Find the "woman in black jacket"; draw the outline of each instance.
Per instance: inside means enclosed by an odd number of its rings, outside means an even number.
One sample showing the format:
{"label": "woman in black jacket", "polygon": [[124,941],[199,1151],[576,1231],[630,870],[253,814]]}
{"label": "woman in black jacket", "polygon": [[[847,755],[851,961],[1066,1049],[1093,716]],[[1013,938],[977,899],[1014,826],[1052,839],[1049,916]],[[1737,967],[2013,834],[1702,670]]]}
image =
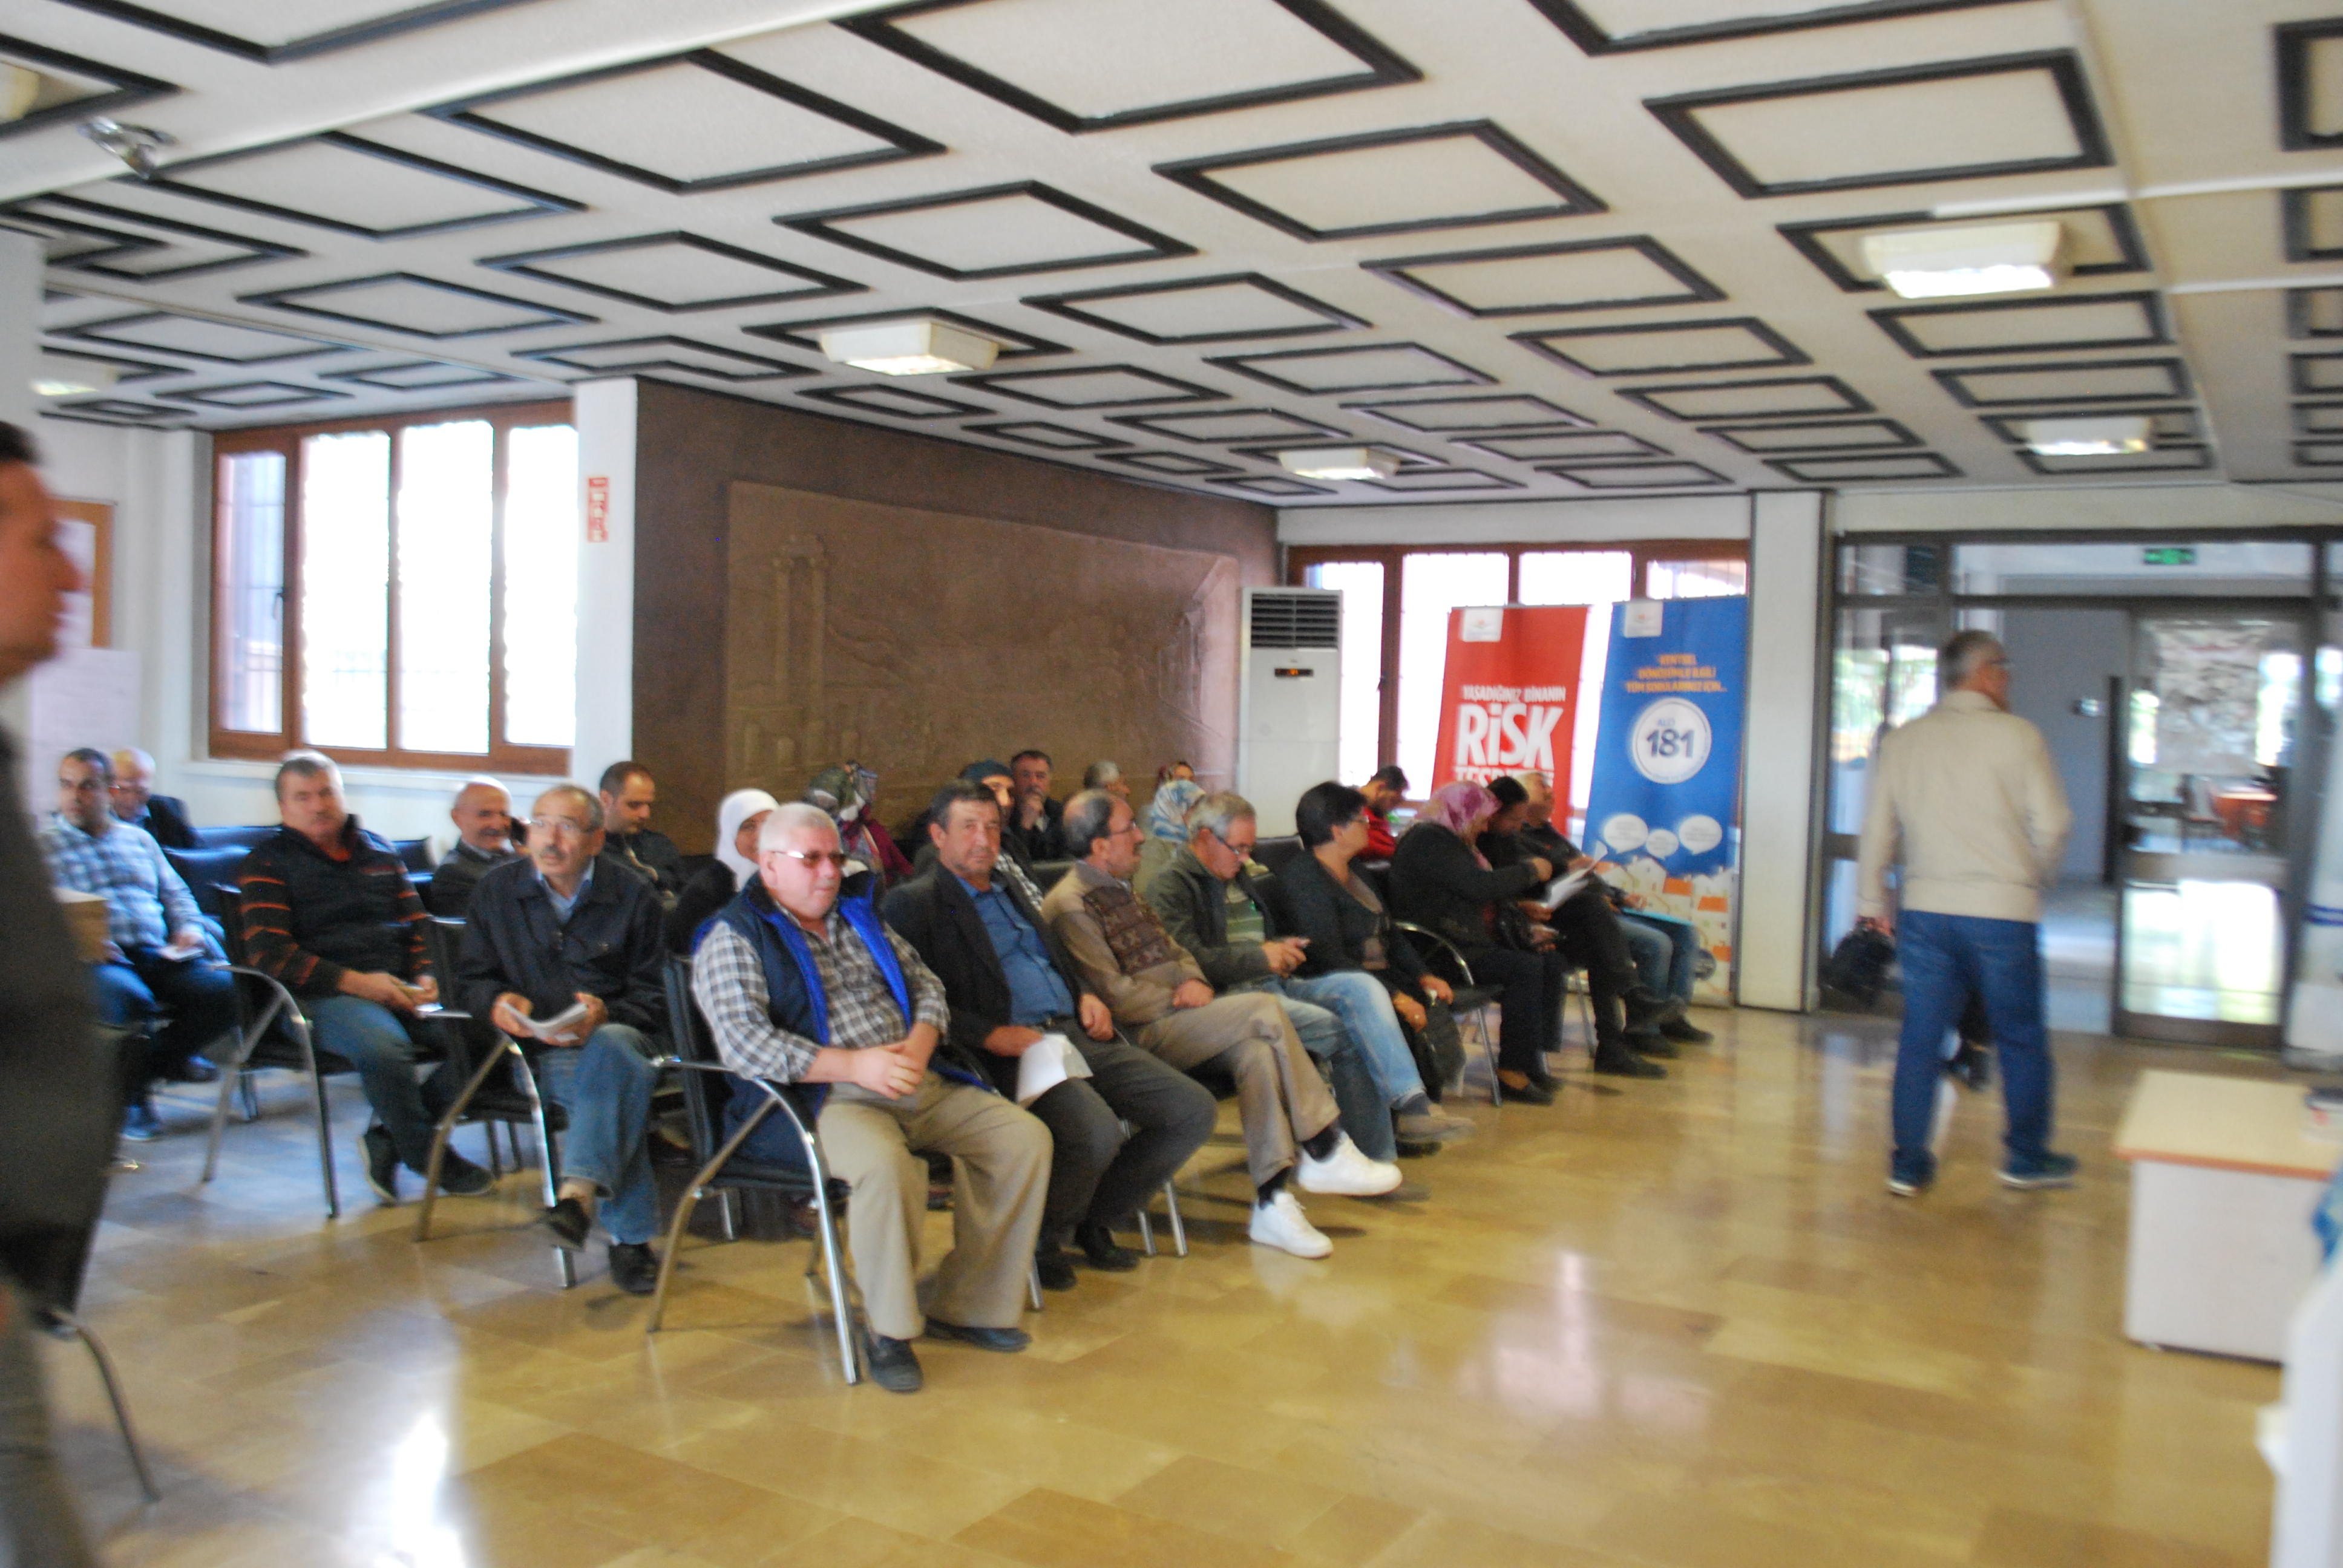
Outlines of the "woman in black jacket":
{"label": "woman in black jacket", "polygon": [[1298,974],[1305,977],[1364,970],[1386,989],[1428,1094],[1437,1101],[1442,1084],[1453,1081],[1463,1066],[1462,1039],[1448,1008],[1453,994],[1447,981],[1426,970],[1413,943],[1395,928],[1375,890],[1351,868],[1369,841],[1368,798],[1359,790],[1329,780],[1302,794],[1295,809],[1296,829],[1309,854],[1291,861],[1267,886],[1282,928],[1309,940]]}

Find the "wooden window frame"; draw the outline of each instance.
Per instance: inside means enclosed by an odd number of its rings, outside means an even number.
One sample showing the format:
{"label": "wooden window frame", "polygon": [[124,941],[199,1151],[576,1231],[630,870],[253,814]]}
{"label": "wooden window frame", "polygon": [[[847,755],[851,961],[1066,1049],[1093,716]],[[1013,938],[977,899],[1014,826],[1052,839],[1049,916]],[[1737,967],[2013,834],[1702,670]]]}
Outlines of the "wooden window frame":
{"label": "wooden window frame", "polygon": [[[505,513],[509,477],[510,432],[514,427],[576,424],[571,403],[559,400],[427,411],[217,432],[213,438],[214,515],[211,583],[209,754],[215,758],[276,760],[293,749],[317,749],[343,765],[421,771],[565,775],[570,769],[570,748],[516,745],[505,741]],[[401,626],[397,498],[404,446],[396,435],[407,428],[473,420],[488,421],[494,428],[490,552],[488,711],[489,748],[481,753],[410,750],[398,747]],[[387,605],[386,733],[393,744],[382,749],[315,745],[303,734],[301,598],[303,444],[311,436],[378,432],[393,435],[388,477],[391,546]],[[285,460],[281,729],[273,732],[231,729],[222,723],[225,567],[217,477],[221,464],[233,456],[277,451]]]}
{"label": "wooden window frame", "polygon": [[1396,760],[1401,604],[1405,558],[1415,555],[1503,554],[1507,557],[1507,603],[1519,600],[1521,558],[1524,553],[1630,552],[1631,583],[1641,595],[1651,561],[1684,559],[1749,560],[1750,546],[1746,539],[1676,539],[1584,540],[1524,543],[1477,543],[1440,546],[1289,546],[1284,556],[1286,586],[1305,587],[1309,568],[1324,564],[1373,562],[1384,567],[1378,748],[1379,767]]}

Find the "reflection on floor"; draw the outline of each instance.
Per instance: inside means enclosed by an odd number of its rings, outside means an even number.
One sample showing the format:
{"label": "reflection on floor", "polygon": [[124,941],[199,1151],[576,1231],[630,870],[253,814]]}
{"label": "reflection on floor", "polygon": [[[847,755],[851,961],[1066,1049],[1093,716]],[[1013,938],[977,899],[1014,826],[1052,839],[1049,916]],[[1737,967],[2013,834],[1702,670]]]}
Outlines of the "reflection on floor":
{"label": "reflection on floor", "polygon": [[2125,952],[2124,1004],[2127,1011],[2161,1017],[2268,1025],[2279,1022],[2285,946],[2277,890],[2249,882],[2181,881],[2176,885],[2128,885],[2124,890]]}
{"label": "reflection on floor", "polygon": [[[826,1359],[800,1243],[691,1241],[667,1332],[646,1342],[643,1302],[611,1291],[596,1259],[567,1294],[526,1223],[526,1179],[508,1176],[500,1199],[445,1205],[446,1239],[414,1244],[410,1211],[372,1209],[343,1136],[345,1221],[324,1223],[297,1096],[277,1087],[259,1124],[231,1128],[221,1181],[201,1189],[192,1099],[166,1109],[171,1133],[116,1181],[86,1308],[121,1361],[166,1493],[141,1510],[85,1362],[59,1347],[50,1362],[71,1466],[118,1568],[641,1568],[1358,1565],[1681,1568],[1980,1563],[2004,1568],[2240,1568],[2266,1558],[2270,1484],[2252,1445],[2255,1408],[2278,1395],[2274,1369],[2128,1346],[2118,1334],[2127,1187],[2107,1148],[2127,1087],[2144,1066],[2268,1074],[2259,1060],[2063,1037],[2060,1141],[2085,1161],[2078,1190],[2016,1195],[1993,1182],[1998,1104],[1964,1101],[1938,1189],[1913,1203],[1882,1192],[1889,1021],[1705,1013],[1721,1036],[1664,1083],[1597,1084],[1572,1057],[1554,1108],[1464,1106],[1479,1135],[1410,1170],[1428,1201],[1312,1202],[1337,1251],[1310,1264],[1244,1242],[1241,1148],[1213,1144],[1183,1180],[1195,1251],[1051,1296],[1023,1356],[929,1344],[924,1394],[843,1388]],[[356,1095],[337,1082],[340,1127],[357,1127]]]}
{"label": "reflection on floor", "polygon": [[2111,999],[2116,951],[2116,896],[2113,888],[2094,883],[2061,885],[2046,894],[2041,925],[2047,1020],[2051,1029],[2103,1034],[2111,1030]]}

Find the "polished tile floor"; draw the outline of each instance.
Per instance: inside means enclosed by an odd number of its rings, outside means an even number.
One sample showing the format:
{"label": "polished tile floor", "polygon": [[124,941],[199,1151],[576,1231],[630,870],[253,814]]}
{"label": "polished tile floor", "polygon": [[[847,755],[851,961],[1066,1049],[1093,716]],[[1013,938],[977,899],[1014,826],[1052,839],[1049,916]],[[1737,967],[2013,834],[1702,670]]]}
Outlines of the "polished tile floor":
{"label": "polished tile floor", "polygon": [[826,1358],[802,1242],[691,1241],[665,1332],[645,1341],[645,1303],[610,1290],[598,1259],[568,1294],[525,1224],[528,1181],[508,1176],[503,1199],[446,1204],[444,1239],[414,1244],[411,1211],[372,1208],[347,1144],[360,1115],[353,1091],[337,1086],[347,1217],[325,1223],[297,1096],[280,1084],[258,1124],[232,1127],[222,1180],[199,1189],[194,1097],[166,1106],[172,1132],[116,1181],[85,1305],[120,1361],[166,1495],[141,1506],[86,1362],[61,1345],[49,1357],[70,1467],[114,1564],[355,1568],[820,1568],[1331,1564],[1847,1568],[1961,1563],[2005,1568],[2240,1568],[2266,1558],[2269,1481],[2251,1445],[2254,1410],[2278,1395],[2273,1368],[2136,1348],[2119,1337],[2127,1185],[2107,1146],[2129,1082],[2147,1065],[2267,1075],[2265,1061],[2061,1036],[2063,1142],[2085,1160],[2077,1191],[2013,1195],[1991,1181],[1998,1105],[1965,1101],[1938,1190],[1913,1203],[1881,1191],[1889,1023],[1707,1013],[1722,1037],[1662,1085],[1570,1081],[1554,1109],[1470,1107],[1479,1135],[1410,1169],[1423,1200],[1312,1203],[1336,1254],[1310,1264],[1244,1242],[1240,1147],[1212,1145],[1182,1181],[1194,1251],[1051,1296],[1023,1356],[930,1344],[923,1394],[845,1387]]}

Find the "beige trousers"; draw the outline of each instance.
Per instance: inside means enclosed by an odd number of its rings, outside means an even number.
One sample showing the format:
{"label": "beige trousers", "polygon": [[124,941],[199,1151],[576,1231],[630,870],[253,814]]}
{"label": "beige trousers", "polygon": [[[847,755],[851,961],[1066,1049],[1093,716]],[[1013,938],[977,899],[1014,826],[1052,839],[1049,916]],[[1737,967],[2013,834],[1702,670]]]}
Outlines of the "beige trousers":
{"label": "beige trousers", "polygon": [[1339,1112],[1330,1090],[1299,1040],[1278,998],[1265,992],[1223,996],[1201,1008],[1176,1010],[1135,1032],[1134,1042],[1176,1070],[1192,1073],[1202,1068],[1231,1075],[1236,1082],[1251,1177],[1257,1189],[1295,1163],[1298,1145],[1334,1124]]}
{"label": "beige trousers", "polygon": [[930,1304],[937,1318],[967,1327],[1015,1327],[1034,1254],[1051,1166],[1051,1143],[1048,1129],[1010,1100],[929,1073],[912,1095],[893,1101],[852,1084],[832,1085],[817,1127],[830,1174],[852,1186],[847,1218],[851,1263],[872,1331],[891,1339],[917,1339],[926,1327],[917,1291],[929,1181],[923,1152],[933,1151],[955,1157],[954,1247],[940,1266]]}

